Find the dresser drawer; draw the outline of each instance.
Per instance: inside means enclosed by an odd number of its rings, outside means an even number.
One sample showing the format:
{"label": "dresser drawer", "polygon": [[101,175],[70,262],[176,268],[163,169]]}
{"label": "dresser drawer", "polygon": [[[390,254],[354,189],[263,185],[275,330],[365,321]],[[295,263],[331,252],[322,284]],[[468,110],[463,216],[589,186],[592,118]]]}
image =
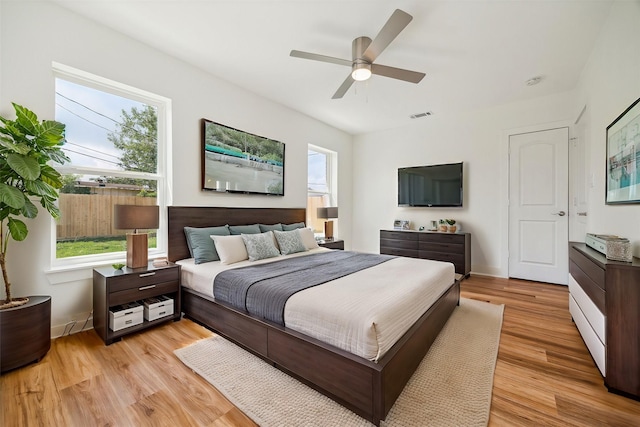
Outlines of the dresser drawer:
{"label": "dresser drawer", "polygon": [[381,237],[380,242],[381,249],[383,247],[401,249],[407,249],[418,250],[418,241],[416,240],[410,241],[412,240],[398,240],[382,238]]}
{"label": "dresser drawer", "polygon": [[418,258],[418,249],[407,249],[395,247],[387,246],[381,246],[380,250],[380,254],[400,256]]}
{"label": "dresser drawer", "polygon": [[449,243],[464,245],[465,241],[465,234],[447,233],[420,233],[419,238],[420,242]]}
{"label": "dresser drawer", "polygon": [[578,305],[571,295],[569,298],[569,309],[576,326],[596,364],[602,375],[606,377],[606,347],[599,339],[597,335],[591,326]]}
{"label": "dresser drawer", "polygon": [[571,275],[582,289],[594,303],[601,312],[606,314],[605,291],[602,287],[599,286],[575,263],[572,257],[569,262],[569,271]]}
{"label": "dresser drawer", "polygon": [[418,236],[415,232],[392,231],[388,231],[380,230],[380,239],[401,240],[411,241],[418,242]]}
{"label": "dresser drawer", "polygon": [[113,292],[109,295],[109,304],[113,306],[123,304],[127,302],[140,300],[161,294],[177,292],[179,291],[179,281],[173,281],[147,285],[141,285],[134,288]]}
{"label": "dresser drawer", "polygon": [[109,292],[115,292],[130,289],[134,289],[137,291],[138,288],[159,283],[173,281],[178,281],[180,272],[179,268],[166,268],[137,274],[133,273],[115,277],[110,277],[107,282]]}
{"label": "dresser drawer", "polygon": [[570,260],[573,261],[594,284],[603,290],[606,290],[605,279],[605,270],[601,268],[580,251],[574,247],[570,247]]}
{"label": "dresser drawer", "polygon": [[422,241],[422,239],[419,243],[419,250],[427,252],[441,252],[463,254],[464,252],[464,245],[455,243],[441,243],[430,241]]}
{"label": "dresser drawer", "polygon": [[571,296],[577,304],[601,342],[606,345],[606,330],[605,332],[606,323],[605,316],[597,307],[572,276],[570,274],[568,287]]}
{"label": "dresser drawer", "polygon": [[442,252],[428,251],[424,251],[420,250],[419,253],[419,257],[424,259],[428,259],[440,261],[449,262],[460,265],[464,265],[464,254]]}

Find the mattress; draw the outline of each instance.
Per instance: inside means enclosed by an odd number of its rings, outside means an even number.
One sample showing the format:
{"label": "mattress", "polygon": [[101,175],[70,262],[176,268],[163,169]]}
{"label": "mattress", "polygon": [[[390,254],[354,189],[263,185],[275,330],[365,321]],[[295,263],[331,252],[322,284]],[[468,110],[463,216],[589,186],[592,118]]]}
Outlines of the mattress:
{"label": "mattress", "polygon": [[[453,264],[423,259],[399,257],[335,280],[296,293],[286,302],[284,316],[286,327],[372,361],[378,361],[453,283],[455,275]],[[226,266],[217,261],[196,265],[193,259],[181,260],[177,262],[182,266],[182,285],[213,298],[213,280],[218,273],[227,269],[278,261],[284,258],[307,255],[330,249],[318,248],[310,251],[252,262],[244,261]]]}

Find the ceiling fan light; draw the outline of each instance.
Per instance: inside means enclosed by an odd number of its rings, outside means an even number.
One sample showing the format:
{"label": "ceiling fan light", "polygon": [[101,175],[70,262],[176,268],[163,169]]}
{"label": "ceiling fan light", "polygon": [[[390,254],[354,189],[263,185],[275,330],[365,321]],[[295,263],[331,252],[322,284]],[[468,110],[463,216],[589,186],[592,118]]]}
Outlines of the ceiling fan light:
{"label": "ceiling fan light", "polygon": [[356,81],[363,81],[368,79],[372,76],[371,69],[371,64],[361,63],[359,64],[353,64],[352,78]]}

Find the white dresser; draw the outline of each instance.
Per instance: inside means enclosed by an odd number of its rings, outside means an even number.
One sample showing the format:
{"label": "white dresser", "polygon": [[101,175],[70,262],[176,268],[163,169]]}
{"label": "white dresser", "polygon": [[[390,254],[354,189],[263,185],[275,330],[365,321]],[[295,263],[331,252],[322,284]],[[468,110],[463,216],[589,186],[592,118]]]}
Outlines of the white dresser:
{"label": "white dresser", "polygon": [[605,380],[605,384],[610,391],[625,395],[636,399],[640,398],[640,262],[637,257],[630,263],[607,260],[605,256],[581,243],[570,243],[569,254],[569,268],[570,272],[569,285],[569,310],[578,329],[597,366]]}

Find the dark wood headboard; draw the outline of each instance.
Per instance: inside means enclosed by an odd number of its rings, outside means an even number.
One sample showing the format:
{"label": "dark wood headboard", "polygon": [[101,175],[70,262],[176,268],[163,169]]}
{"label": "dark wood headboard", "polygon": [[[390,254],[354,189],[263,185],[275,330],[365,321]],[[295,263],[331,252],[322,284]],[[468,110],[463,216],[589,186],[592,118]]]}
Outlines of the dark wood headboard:
{"label": "dark wood headboard", "polygon": [[222,226],[226,224],[230,225],[271,224],[279,223],[288,224],[306,221],[306,208],[243,208],[209,207],[168,206],[168,260],[173,261],[189,258],[190,256],[184,232],[184,226],[197,227]]}

